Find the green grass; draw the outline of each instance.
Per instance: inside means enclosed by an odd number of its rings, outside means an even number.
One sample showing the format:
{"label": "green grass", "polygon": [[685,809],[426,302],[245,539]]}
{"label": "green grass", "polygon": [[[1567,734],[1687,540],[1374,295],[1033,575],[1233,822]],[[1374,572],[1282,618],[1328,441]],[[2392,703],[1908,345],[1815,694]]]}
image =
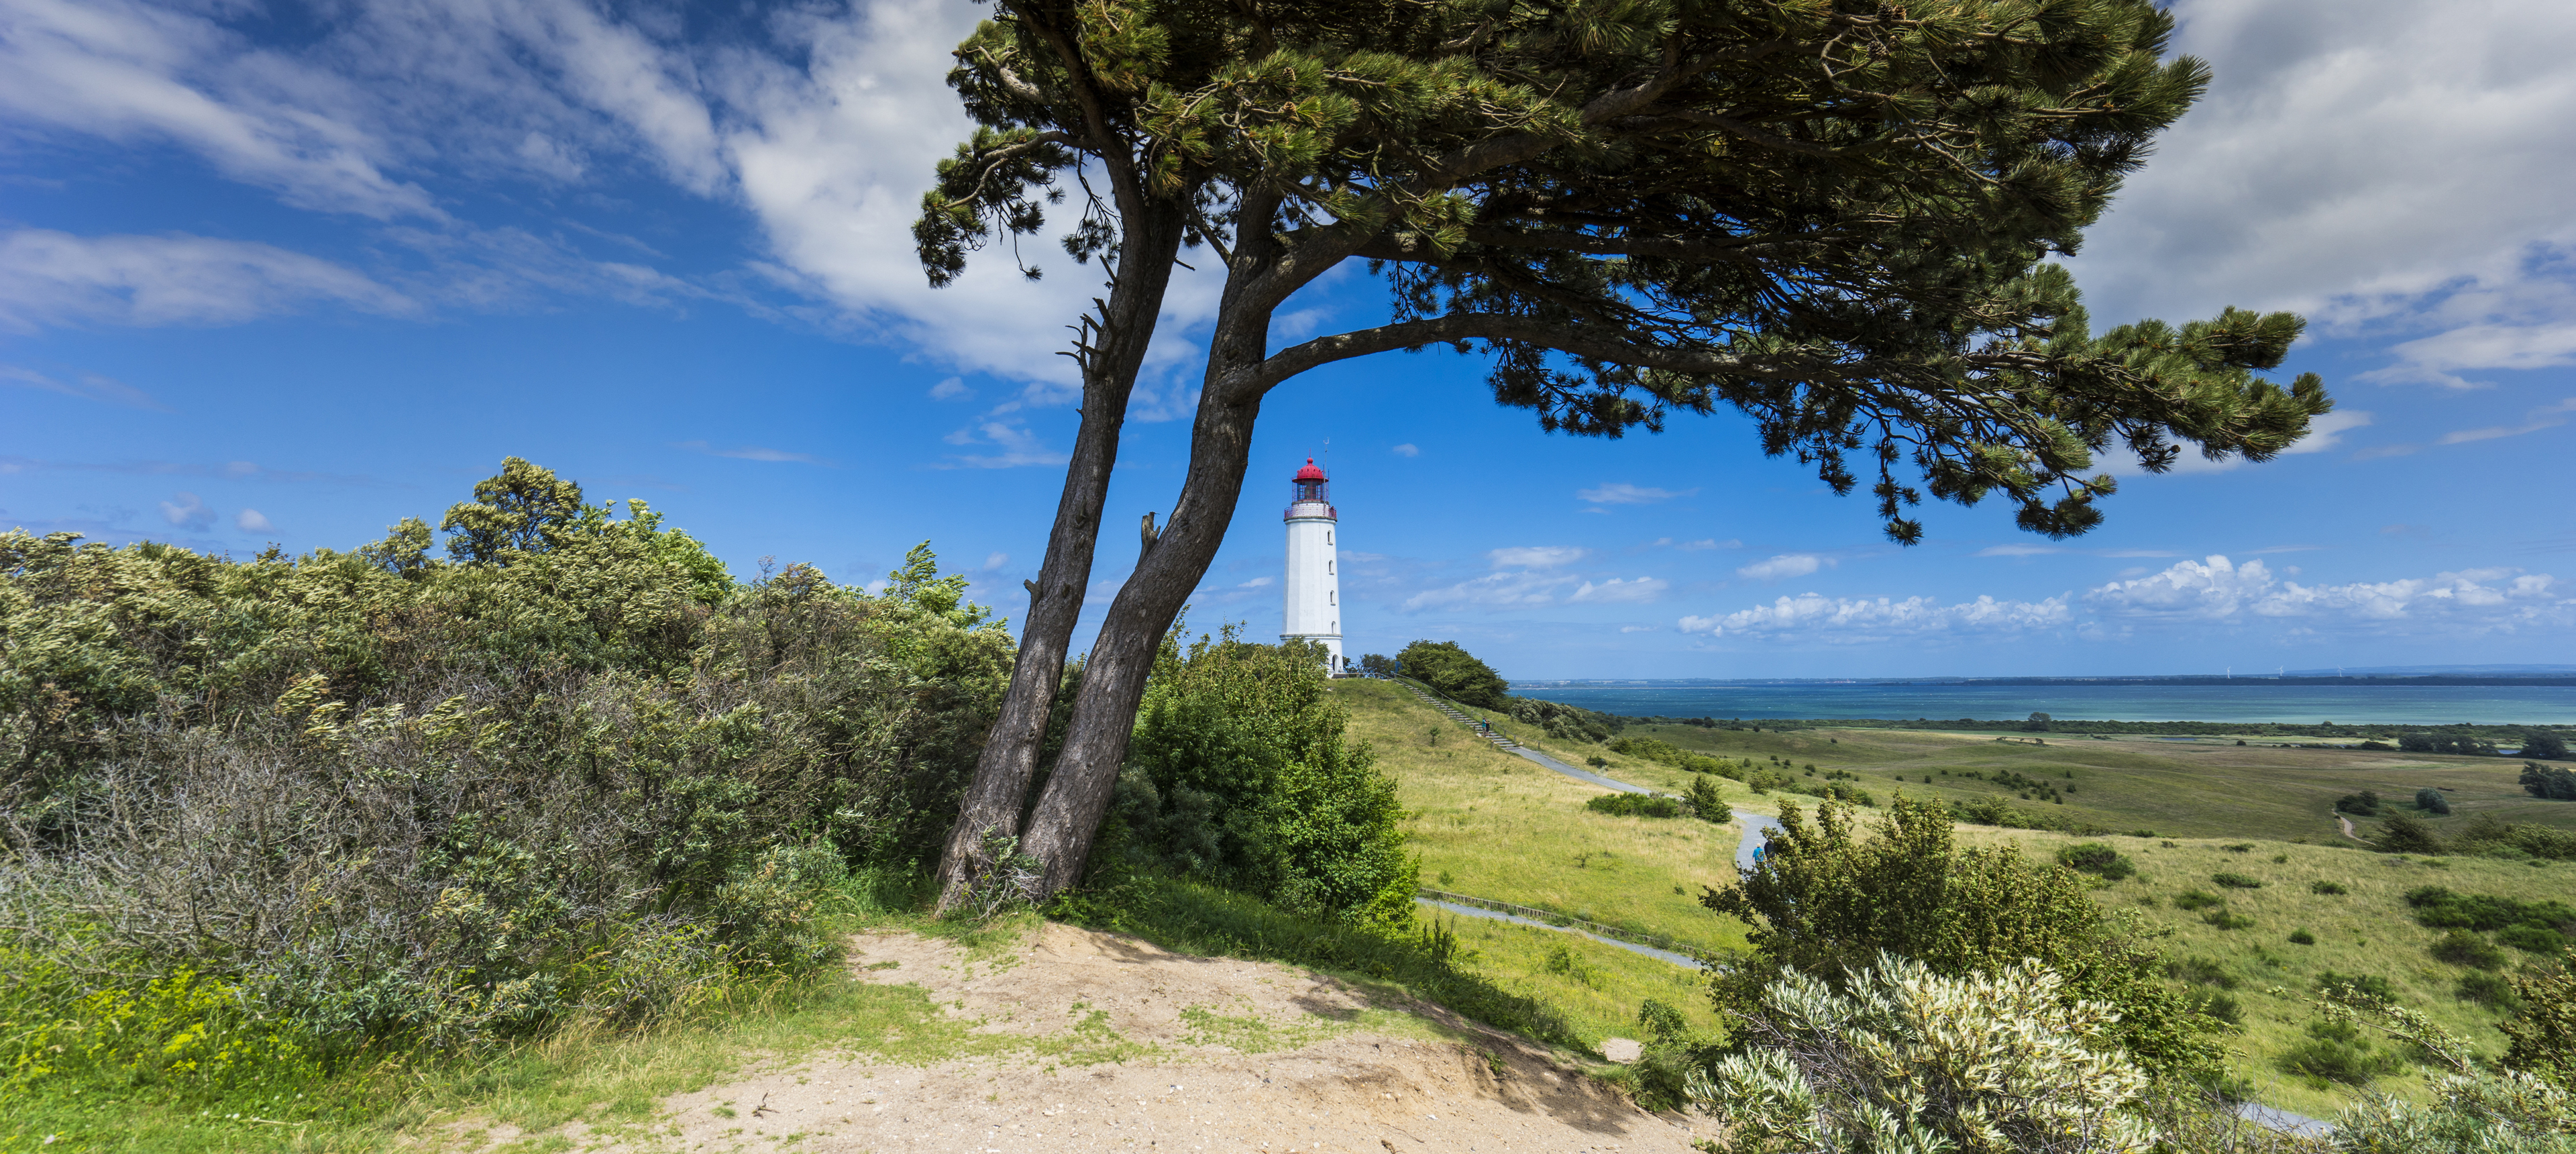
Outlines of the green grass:
{"label": "green grass", "polygon": [[[1714,756],[1765,758],[1778,755],[1797,765],[1850,771],[1883,803],[1900,784],[1908,795],[1960,800],[2000,797],[2012,804],[2115,831],[2149,829],[2166,836],[2326,840],[2341,837],[2332,813],[2336,798],[2366,788],[2397,801],[2397,813],[2418,788],[2445,788],[2453,814],[2425,818],[2439,834],[2480,815],[2576,828],[2576,803],[2538,800],[2520,790],[2518,759],[2419,755],[2345,749],[2297,749],[2215,740],[2170,741],[2141,737],[2091,738],[2082,734],[2036,734],[2046,745],[1935,731],[1826,729],[1760,733],[1650,724],[1625,731]],[[2048,782],[2063,792],[2064,804],[2022,798],[2019,791],[1963,775],[1972,771],[1990,778],[2009,773]],[[2355,822],[2369,837],[2373,822]],[[1610,756],[1623,769],[1634,760]]]}
{"label": "green grass", "polygon": [[[1370,741],[1382,768],[1398,781],[1410,848],[1421,856],[1425,886],[1541,908],[1608,925],[1661,935],[1703,950],[1742,949],[1744,926],[1697,904],[1704,887],[1732,885],[1741,824],[1718,825],[1692,819],[1613,816],[1585,809],[1584,802],[1605,792],[1478,741],[1395,684],[1345,680],[1334,684],[1335,697],[1350,710],[1352,735]],[[1619,778],[1673,794],[1686,790],[1691,776],[1647,763],[1622,761]],[[1730,805],[1751,799],[1741,785],[1725,782]]]}
{"label": "green grass", "polygon": [[[2316,981],[2325,972],[2385,979],[2399,1001],[2470,1041],[2488,1058],[2502,1054],[2501,1013],[2457,996],[2458,984],[2474,970],[2434,959],[2430,948],[2445,931],[2418,926],[2402,895],[2408,890],[2435,884],[2461,892],[2535,900],[2564,896],[2576,882],[2576,863],[2531,864],[2490,858],[2416,858],[2328,846],[2256,841],[2246,852],[2231,852],[2228,839],[2147,839],[2116,836],[2102,839],[2133,859],[2139,874],[2097,889],[2094,897],[2108,910],[2134,912],[2146,926],[2164,935],[2157,944],[2206,990],[2222,990],[2240,1003],[2244,1030],[2233,1037],[2241,1070],[2261,1087],[2264,1101],[2321,1117],[2354,1100],[2350,1088],[2314,1088],[2276,1069],[2276,1059],[2306,1038]],[[1959,826],[1961,843],[2013,843],[2042,858],[2079,839],[2048,833]],[[2422,1096],[2423,1070],[2411,1067],[2370,1087],[2377,1091]],[[2227,873],[2263,883],[2259,888],[2220,888],[2209,879]],[[2194,892],[2218,898],[2217,907],[2189,909],[2175,899]],[[2251,921],[2244,929],[2222,929],[2206,920],[2213,913]],[[2507,949],[2511,965],[2533,956]],[[2309,945],[2290,940],[2302,930],[2315,941]],[[2343,893],[2318,893],[2320,882]]]}

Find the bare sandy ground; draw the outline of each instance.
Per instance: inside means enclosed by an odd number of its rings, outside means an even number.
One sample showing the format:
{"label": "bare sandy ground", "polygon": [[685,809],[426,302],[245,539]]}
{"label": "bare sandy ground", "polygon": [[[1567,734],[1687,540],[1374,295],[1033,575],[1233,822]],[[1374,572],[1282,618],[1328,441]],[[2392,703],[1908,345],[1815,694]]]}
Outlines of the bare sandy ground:
{"label": "bare sandy ground", "polygon": [[1288,966],[1172,954],[1134,939],[1048,923],[1003,957],[974,961],[952,943],[902,933],[859,938],[850,964],[863,980],[921,985],[953,1015],[982,1022],[980,1030],[1037,1035],[1104,1037],[1103,1025],[1144,1052],[1122,1061],[1079,1066],[1046,1059],[958,1061],[925,1068],[825,1059],[672,1098],[656,1145],[689,1151],[912,1152],[1131,1151],[1146,1154],[1221,1152],[1388,1154],[1615,1151],[1684,1154],[1695,1136],[1689,1125],[1647,1113],[1542,1049],[1423,1004],[1381,1005],[1383,996]]}

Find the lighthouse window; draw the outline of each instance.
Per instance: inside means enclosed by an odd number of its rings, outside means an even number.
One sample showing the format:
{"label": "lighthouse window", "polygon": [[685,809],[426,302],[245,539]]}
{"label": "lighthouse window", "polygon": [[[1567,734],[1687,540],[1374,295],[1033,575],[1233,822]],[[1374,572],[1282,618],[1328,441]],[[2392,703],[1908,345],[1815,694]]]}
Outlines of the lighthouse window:
{"label": "lighthouse window", "polygon": [[1326,535],[1326,543],[1328,546],[1334,544],[1333,534],[1332,530],[1328,529]]}
{"label": "lighthouse window", "polygon": [[1327,564],[1327,571],[1328,575],[1334,575],[1334,562],[1328,559]]}
{"label": "lighthouse window", "polygon": [[1337,604],[1336,595],[1336,591],[1328,591],[1328,604]]}

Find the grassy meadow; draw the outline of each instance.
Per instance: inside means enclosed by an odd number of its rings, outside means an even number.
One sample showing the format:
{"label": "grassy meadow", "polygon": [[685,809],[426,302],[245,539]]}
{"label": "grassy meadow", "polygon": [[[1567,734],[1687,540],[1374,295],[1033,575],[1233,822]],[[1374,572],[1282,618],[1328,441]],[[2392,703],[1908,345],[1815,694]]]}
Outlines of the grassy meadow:
{"label": "grassy meadow", "polygon": [[[1963,801],[1992,797],[2107,829],[2155,831],[2153,836],[2066,834],[1959,824],[1962,844],[2013,843],[2046,860],[2073,843],[2100,840],[2132,859],[2139,874],[2097,889],[2105,908],[2133,913],[2176,965],[2175,982],[2236,1003],[2238,1066],[2268,1103],[2322,1117],[2355,1099],[2357,1087],[2312,1082],[2278,1068],[2281,1054],[2307,1040],[2317,979],[2328,972],[2386,979],[2397,998],[2493,1056],[2502,1052],[2501,1011],[2459,996],[2468,968],[2436,959],[2429,949],[2442,932],[2419,925],[2402,895],[2423,885],[2534,902],[2576,894],[2576,864],[2379,854],[2343,837],[2332,815],[2336,798],[2367,788],[2406,813],[2417,788],[2444,788],[2454,813],[2425,819],[2440,831],[2487,812],[2510,821],[2576,826],[2576,803],[2539,801],[2518,788],[2519,760],[2236,745],[2233,739],[2174,741],[2051,733],[2000,743],[1990,734],[1871,730],[1735,731],[1651,724],[1624,731],[1715,756],[1850,772],[1883,803],[1897,791]],[[1740,943],[1744,927],[1696,905],[1700,886],[1727,884],[1742,825],[1606,816],[1580,808],[1597,790],[1486,746],[1393,684],[1339,682],[1334,689],[1401,788],[1426,885],[1553,909],[1719,947]],[[1513,738],[1574,765],[1603,756],[1609,776],[1677,794],[1692,775],[1586,744],[1557,740],[1491,711],[1467,709]],[[1606,962],[1589,987],[1539,972],[1525,988],[1560,1005],[1583,1006],[1588,1026],[1654,993],[1655,978]],[[1568,939],[1539,929],[1491,935],[1460,925],[1496,981],[1539,970],[1543,954],[1510,938]],[[1813,797],[1754,794],[1727,780],[1724,795],[1737,811],[1776,814],[1780,800],[1812,808]],[[2422,1070],[2410,1065],[2370,1083],[2369,1090],[2419,1096]],[[2048,782],[2062,801],[2023,796],[2030,781]],[[1687,1011],[1706,1029],[1706,999],[1693,991]],[[2533,958],[2506,947],[2505,973]],[[2221,873],[2260,884],[2236,889],[2212,880]],[[2221,904],[2190,909],[2186,894],[2206,895]]]}

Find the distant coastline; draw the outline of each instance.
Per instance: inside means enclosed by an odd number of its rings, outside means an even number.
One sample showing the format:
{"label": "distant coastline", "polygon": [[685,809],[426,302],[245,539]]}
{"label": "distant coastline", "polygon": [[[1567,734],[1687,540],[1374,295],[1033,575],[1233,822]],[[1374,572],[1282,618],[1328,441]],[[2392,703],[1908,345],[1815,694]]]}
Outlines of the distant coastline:
{"label": "distant coastline", "polygon": [[2576,725],[2576,671],[2514,675],[2435,672],[2320,676],[2278,673],[2255,676],[1941,677],[1816,679],[1513,679],[1512,693],[1619,715],[1756,720],[1837,721],[1955,719],[2015,720],[2037,712],[2068,720],[2258,724],[2410,726]]}

